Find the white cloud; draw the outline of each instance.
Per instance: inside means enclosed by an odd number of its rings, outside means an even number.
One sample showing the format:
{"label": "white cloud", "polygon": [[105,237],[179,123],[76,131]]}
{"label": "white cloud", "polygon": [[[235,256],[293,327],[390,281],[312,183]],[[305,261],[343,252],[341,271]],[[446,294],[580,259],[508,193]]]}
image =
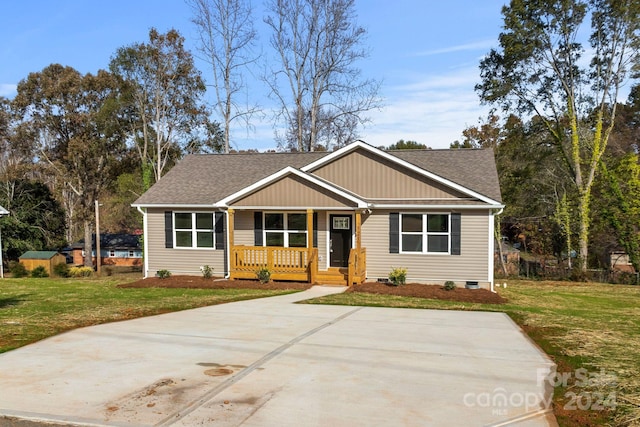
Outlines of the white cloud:
{"label": "white cloud", "polygon": [[415,80],[406,84],[388,88],[387,106],[381,111],[370,114],[373,123],[362,131],[362,139],[375,146],[387,146],[396,142],[400,139],[417,141],[433,148],[448,148],[453,141],[461,139],[461,133],[466,127],[476,124],[479,118],[487,115],[489,108],[480,105],[478,97],[474,91],[474,86],[479,78],[476,67],[459,68],[452,73],[416,76]]}
{"label": "white cloud", "polygon": [[444,54],[464,51],[483,50],[487,50],[492,47],[496,46],[496,39],[488,39],[469,43],[458,45],[441,48],[428,51],[419,52],[414,55],[417,56],[428,56]]}
{"label": "white cloud", "polygon": [[10,84],[0,83],[0,96],[8,97],[11,96],[15,95],[17,90],[17,85],[15,84]]}

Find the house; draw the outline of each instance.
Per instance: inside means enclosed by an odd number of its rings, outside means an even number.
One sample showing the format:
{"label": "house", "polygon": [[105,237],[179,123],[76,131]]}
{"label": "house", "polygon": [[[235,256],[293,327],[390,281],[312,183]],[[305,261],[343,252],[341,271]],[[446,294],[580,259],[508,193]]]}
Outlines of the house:
{"label": "house", "polygon": [[27,270],[31,271],[41,266],[45,268],[49,276],[53,275],[55,265],[60,264],[66,264],[66,256],[56,251],[27,251],[19,257],[19,261],[24,265]]}
{"label": "house", "polygon": [[635,269],[632,264],[629,255],[623,250],[618,250],[610,252],[610,269],[613,271],[617,271],[629,273],[635,273]]}
{"label": "house", "polygon": [[[0,231],[0,278],[4,278],[4,267],[3,248],[2,243],[1,228]],[[3,216],[8,215],[9,213],[6,209],[1,206],[0,207],[0,218]]]}
{"label": "house", "polygon": [[[100,243],[101,265],[106,266],[110,265],[115,266],[142,266],[142,249],[139,235],[133,234],[117,234],[105,233],[100,235]],[[78,242],[74,243],[70,248],[74,266],[84,264],[84,238]],[[92,260],[95,265],[95,256],[96,244],[95,233],[92,237]]]}
{"label": "house", "polygon": [[393,267],[407,267],[407,281],[441,284],[450,279],[460,286],[473,281],[486,288],[492,288],[494,265],[494,215],[503,209],[493,152],[489,150],[401,150],[386,152],[359,140],[334,152],[224,154],[187,156],[133,204],[143,215],[145,256],[144,261],[145,278],[165,269],[175,274],[199,275],[201,266],[210,265],[216,273],[232,278],[255,278],[258,270],[267,266],[275,279],[342,284],[385,279]]}

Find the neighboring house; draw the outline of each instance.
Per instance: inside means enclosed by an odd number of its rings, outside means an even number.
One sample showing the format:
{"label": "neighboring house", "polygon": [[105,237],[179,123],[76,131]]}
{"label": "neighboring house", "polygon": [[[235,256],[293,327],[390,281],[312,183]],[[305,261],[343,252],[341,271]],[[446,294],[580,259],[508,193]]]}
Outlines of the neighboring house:
{"label": "neighboring house", "polygon": [[47,272],[50,276],[53,275],[55,265],[60,264],[66,264],[66,256],[56,251],[28,251],[19,257],[19,262],[23,264],[27,270],[31,271],[40,266],[44,267]]}
{"label": "neighboring house", "polygon": [[368,280],[386,279],[394,266],[408,268],[407,281],[441,283],[451,279],[461,286],[471,280],[486,288],[492,288],[494,265],[494,215],[503,208],[493,153],[489,150],[402,150],[387,152],[358,141],[333,152],[188,155],[133,204],[144,216],[145,278],[165,269],[175,274],[198,275],[203,264],[213,267],[215,273],[233,278],[255,278],[259,268],[268,267],[274,279],[350,284]]}
{"label": "neighboring house", "polygon": [[[2,243],[1,228],[0,231],[0,278],[4,278],[4,267],[3,248]],[[9,213],[6,209],[1,206],[0,207],[0,217],[4,216],[9,214]]]}
{"label": "neighboring house", "polygon": [[[140,242],[140,236],[133,234],[115,234],[105,233],[100,235],[100,243],[101,265],[128,266],[142,266],[142,250]],[[82,265],[84,262],[84,238],[78,242],[71,245],[71,251],[74,265]],[[92,259],[94,265],[95,263],[95,252],[96,248],[95,235],[92,235]]]}
{"label": "neighboring house", "polygon": [[610,266],[611,270],[631,273],[635,273],[635,270],[628,254],[622,250],[610,252]]}

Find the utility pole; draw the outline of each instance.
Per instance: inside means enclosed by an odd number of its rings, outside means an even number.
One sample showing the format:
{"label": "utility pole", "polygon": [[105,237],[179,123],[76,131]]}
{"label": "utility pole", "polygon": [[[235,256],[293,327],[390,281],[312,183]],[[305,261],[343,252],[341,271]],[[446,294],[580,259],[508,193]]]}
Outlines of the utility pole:
{"label": "utility pole", "polygon": [[95,208],[96,230],[96,265],[97,267],[96,272],[97,276],[101,276],[101,259],[100,236],[99,213],[99,201],[95,199]]}

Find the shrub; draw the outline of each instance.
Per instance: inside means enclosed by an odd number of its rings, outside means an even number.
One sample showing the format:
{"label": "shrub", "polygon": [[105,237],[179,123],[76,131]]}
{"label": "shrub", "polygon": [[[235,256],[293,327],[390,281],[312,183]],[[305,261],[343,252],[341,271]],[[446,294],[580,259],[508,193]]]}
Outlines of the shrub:
{"label": "shrub", "polygon": [[448,291],[454,290],[456,287],[455,283],[453,281],[449,280],[444,283],[444,289]]}
{"label": "shrub", "polygon": [[31,272],[31,277],[34,278],[42,278],[49,277],[49,275],[45,267],[41,265],[34,268]]}
{"label": "shrub", "polygon": [[211,278],[213,275],[214,268],[208,265],[203,265],[205,266],[201,266],[200,269],[202,273],[204,278],[207,279]]}
{"label": "shrub", "polygon": [[397,267],[399,268],[393,268],[392,266],[392,270],[389,274],[389,278],[393,285],[397,286],[402,285],[404,285],[406,282],[407,269],[405,268]]}
{"label": "shrub", "polygon": [[67,264],[65,263],[60,263],[55,265],[53,269],[53,273],[57,276],[62,277],[69,277],[69,268]]}
{"label": "shrub", "polygon": [[72,277],[90,277],[93,273],[93,268],[91,267],[86,266],[83,266],[79,267],[73,267],[69,269],[69,276]]}
{"label": "shrub", "polygon": [[265,267],[264,267],[257,272],[257,277],[259,281],[263,284],[265,284],[269,282],[271,277],[271,273],[269,269]]}
{"label": "shrub", "polygon": [[29,273],[25,266],[21,262],[11,261],[9,264],[9,269],[12,274],[13,278],[20,278],[28,276]]}
{"label": "shrub", "polygon": [[163,269],[157,271],[157,276],[161,279],[165,279],[170,277],[171,276],[171,272],[169,270]]}

